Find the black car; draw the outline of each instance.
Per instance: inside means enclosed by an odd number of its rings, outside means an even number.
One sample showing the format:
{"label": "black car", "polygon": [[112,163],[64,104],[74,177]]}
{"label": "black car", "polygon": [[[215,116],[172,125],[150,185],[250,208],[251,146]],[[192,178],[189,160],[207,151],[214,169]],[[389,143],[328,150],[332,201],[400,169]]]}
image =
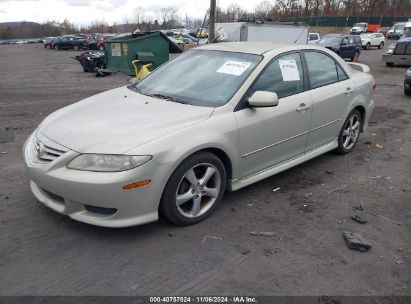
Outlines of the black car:
{"label": "black car", "polygon": [[360,36],[356,35],[347,35],[333,34],[329,34],[322,37],[318,43],[318,44],[327,48],[333,51],[343,58],[347,58],[354,62],[358,61],[359,56],[362,48],[362,44]]}
{"label": "black car", "polygon": [[77,51],[81,49],[87,48],[87,44],[85,40],[83,38],[74,36],[64,36],[57,40],[53,41],[53,47],[55,50],[68,49],[72,49],[75,51]]}

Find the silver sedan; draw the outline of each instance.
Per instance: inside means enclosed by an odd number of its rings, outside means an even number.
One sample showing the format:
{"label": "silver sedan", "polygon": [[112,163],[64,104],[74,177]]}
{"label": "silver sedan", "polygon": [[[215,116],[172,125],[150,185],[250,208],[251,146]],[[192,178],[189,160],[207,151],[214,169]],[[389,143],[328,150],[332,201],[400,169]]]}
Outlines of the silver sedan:
{"label": "silver sedan", "polygon": [[108,227],[122,227],[142,224],[154,221],[161,215],[177,225],[194,224],[208,217],[220,204],[225,190],[234,191],[297,165],[331,150],[344,154],[353,150],[361,132],[365,130],[374,107],[372,96],[375,83],[366,65],[348,64],[332,52],[322,47],[239,42],[214,44],[191,50],[162,66],[138,83],[99,94],[59,110],[48,116],[28,139],[24,147],[24,158],[32,192],[39,201],[48,207],[81,222]]}

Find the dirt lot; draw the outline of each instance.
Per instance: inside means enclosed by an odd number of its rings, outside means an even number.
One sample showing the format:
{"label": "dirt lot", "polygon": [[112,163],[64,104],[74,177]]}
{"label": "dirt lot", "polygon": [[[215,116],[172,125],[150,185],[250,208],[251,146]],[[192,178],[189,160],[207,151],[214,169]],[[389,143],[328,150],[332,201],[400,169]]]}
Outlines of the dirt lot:
{"label": "dirt lot", "polygon": [[[30,192],[21,157],[22,143],[42,120],[53,111],[94,94],[126,84],[128,77],[120,75],[98,79],[82,72],[80,65],[71,58],[74,52],[45,50],[41,45],[4,46],[0,47],[1,76],[0,81],[0,129],[8,128],[14,131],[14,142],[0,144],[0,295],[222,295],[411,295],[411,131],[411,98],[404,96],[402,84],[405,67],[386,68],[381,62],[382,50],[374,49],[361,53],[360,61],[370,66],[378,85],[374,98],[377,106],[367,132],[363,134],[354,152],[345,156],[327,154],[297,167],[236,192],[226,194],[222,205],[213,216],[198,225],[180,228],[163,221],[143,226],[124,229],[106,229],[79,223],[48,209],[37,202]],[[373,246],[369,252],[362,253],[348,249],[342,237],[344,230],[359,232]],[[366,210],[384,217],[380,218],[367,213],[368,224],[361,225],[350,219],[353,204],[364,203]],[[273,237],[249,235],[251,230],[275,232]],[[341,185],[347,185],[343,191],[329,191]],[[281,190],[273,193],[278,186]],[[384,145],[377,149],[376,144]]]}

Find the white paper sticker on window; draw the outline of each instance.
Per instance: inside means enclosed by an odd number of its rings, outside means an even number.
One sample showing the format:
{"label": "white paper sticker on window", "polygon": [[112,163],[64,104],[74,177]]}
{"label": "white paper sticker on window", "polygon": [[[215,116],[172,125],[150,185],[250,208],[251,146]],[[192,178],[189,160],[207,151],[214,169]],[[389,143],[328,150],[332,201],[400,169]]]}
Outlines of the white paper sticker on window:
{"label": "white paper sticker on window", "polygon": [[283,79],[283,81],[296,81],[300,80],[300,78],[298,68],[295,60],[279,60],[279,64],[281,71]]}
{"label": "white paper sticker on window", "polygon": [[222,73],[231,75],[238,76],[242,75],[244,72],[251,64],[250,62],[244,62],[230,61],[226,61],[217,71],[217,73]]}

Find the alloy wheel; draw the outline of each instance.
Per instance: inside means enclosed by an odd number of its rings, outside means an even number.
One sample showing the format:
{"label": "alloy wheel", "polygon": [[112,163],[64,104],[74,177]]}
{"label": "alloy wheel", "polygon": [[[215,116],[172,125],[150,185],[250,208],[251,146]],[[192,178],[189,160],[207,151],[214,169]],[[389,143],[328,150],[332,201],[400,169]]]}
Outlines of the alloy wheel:
{"label": "alloy wheel", "polygon": [[358,138],[360,131],[361,119],[358,115],[354,114],[350,118],[346,123],[344,127],[343,136],[342,141],[343,139],[343,145],[344,149],[349,150],[353,147],[358,139]]}
{"label": "alloy wheel", "polygon": [[183,217],[192,218],[199,217],[205,213],[213,206],[217,199],[221,188],[221,177],[219,172],[215,166],[209,163],[203,163],[194,166],[187,171],[181,180],[177,188],[175,200],[177,209]]}

